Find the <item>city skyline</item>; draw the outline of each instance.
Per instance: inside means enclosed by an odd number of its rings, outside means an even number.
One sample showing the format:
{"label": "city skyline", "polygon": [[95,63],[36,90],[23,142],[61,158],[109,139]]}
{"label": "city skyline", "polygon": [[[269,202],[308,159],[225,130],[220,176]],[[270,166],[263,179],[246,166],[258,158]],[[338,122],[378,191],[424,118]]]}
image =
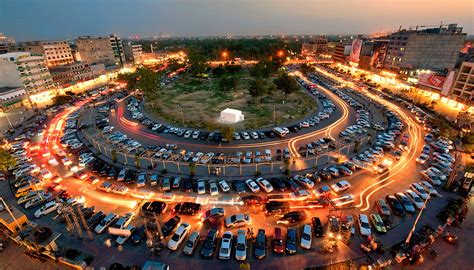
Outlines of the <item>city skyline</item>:
{"label": "city skyline", "polygon": [[[290,35],[317,34],[336,35],[341,34],[370,34],[397,30],[401,26],[405,28],[427,25],[434,26],[444,23],[458,23],[468,35],[473,33],[472,15],[468,6],[473,4],[469,1],[461,0],[448,2],[419,0],[414,4],[407,0],[399,1],[386,1],[383,5],[373,0],[343,0],[329,1],[325,0],[271,1],[267,0],[257,1],[224,1],[204,0],[197,3],[193,1],[147,1],[143,0],[131,2],[123,1],[69,1],[59,2],[52,0],[40,1],[22,0],[20,1],[1,1],[0,6],[0,31],[20,41],[31,40],[72,39],[82,35],[102,36],[112,32],[124,37],[137,36],[148,37],[167,35],[175,37],[215,36]],[[82,20],[84,13],[88,18]],[[420,8],[424,10],[421,14]]]}

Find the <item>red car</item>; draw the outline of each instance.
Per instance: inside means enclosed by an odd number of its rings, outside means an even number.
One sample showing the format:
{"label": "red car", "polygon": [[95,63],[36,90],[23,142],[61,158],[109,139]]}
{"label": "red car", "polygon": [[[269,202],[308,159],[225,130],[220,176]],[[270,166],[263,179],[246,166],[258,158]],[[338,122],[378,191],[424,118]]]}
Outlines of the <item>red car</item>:
{"label": "red car", "polygon": [[274,229],[273,248],[274,252],[280,254],[284,253],[285,249],[285,245],[283,239],[282,232],[281,228],[276,228]]}

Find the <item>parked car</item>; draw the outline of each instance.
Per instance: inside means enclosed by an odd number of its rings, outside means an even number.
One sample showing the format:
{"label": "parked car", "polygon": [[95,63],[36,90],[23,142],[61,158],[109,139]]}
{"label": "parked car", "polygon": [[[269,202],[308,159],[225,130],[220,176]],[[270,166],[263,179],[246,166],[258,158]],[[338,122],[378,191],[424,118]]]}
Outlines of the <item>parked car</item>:
{"label": "parked car", "polygon": [[237,241],[235,249],[235,259],[241,261],[246,260],[247,249],[246,238],[246,231],[244,230],[238,230],[237,233]]}
{"label": "parked car", "polygon": [[110,226],[118,219],[118,215],[113,213],[110,213],[101,220],[99,224],[95,227],[94,231],[99,234],[103,233],[106,229]]}
{"label": "parked car", "polygon": [[191,228],[192,227],[188,224],[190,223],[183,222],[178,228],[174,234],[171,238],[168,243],[168,248],[171,250],[177,250],[180,245],[184,240],[187,236]]}
{"label": "parked car", "polygon": [[306,218],[306,213],[303,211],[292,211],[287,213],[277,221],[277,224],[282,224],[289,225],[304,221]]}
{"label": "parked car", "polygon": [[370,236],[371,234],[371,230],[368,218],[365,214],[359,214],[358,221],[359,226],[360,230],[360,234],[363,236]]}
{"label": "parked car", "polygon": [[287,253],[291,254],[295,254],[296,252],[297,244],[297,234],[296,229],[292,228],[288,228],[287,231],[286,245],[286,249]]}
{"label": "parked car", "polygon": [[235,214],[231,216],[230,216],[225,219],[225,225],[227,228],[234,227],[248,226],[251,222],[250,216],[249,216],[246,214]]}
{"label": "parked car", "polygon": [[254,249],[254,254],[255,258],[260,259],[261,259],[265,258],[266,254],[266,237],[265,230],[263,229],[259,229],[257,235],[255,242]]}
{"label": "parked car", "polygon": [[282,254],[285,250],[285,245],[283,239],[282,231],[281,228],[276,227],[275,229],[274,227],[273,245],[273,250],[275,253]]}
{"label": "parked car", "polygon": [[374,227],[377,232],[382,233],[386,233],[387,231],[387,230],[384,224],[383,220],[379,214],[370,214],[370,218]]}
{"label": "parked car", "polygon": [[403,217],[406,214],[402,204],[399,202],[395,196],[386,196],[385,200],[391,208],[394,214],[398,215]]}
{"label": "parked car", "polygon": [[376,201],[375,204],[377,210],[380,214],[381,215],[388,216],[392,215],[391,214],[390,210],[387,204],[384,199],[380,199]]}
{"label": "parked car", "polygon": [[198,231],[194,231],[190,236],[186,242],[186,243],[183,249],[183,253],[187,255],[192,255],[199,241],[200,237],[200,235]]}
{"label": "parked car", "polygon": [[312,218],[313,230],[314,232],[316,237],[324,237],[324,228],[320,219],[318,218],[320,217],[314,217]]}
{"label": "parked car", "polygon": [[213,256],[216,244],[218,232],[216,229],[211,229],[208,233],[206,238],[202,246],[200,253],[203,258],[210,258]]}
{"label": "parked car", "polygon": [[220,260],[229,260],[232,252],[232,242],[233,234],[231,231],[227,231],[222,235],[221,244],[219,249],[219,253],[218,255]]}
{"label": "parked car", "polygon": [[303,227],[300,239],[300,246],[305,249],[309,249],[311,248],[312,236],[312,232],[311,227],[309,224],[305,224]]}
{"label": "parked car", "polygon": [[168,236],[171,234],[178,225],[180,223],[181,219],[179,216],[174,216],[164,223],[161,228],[163,236],[167,237]]}

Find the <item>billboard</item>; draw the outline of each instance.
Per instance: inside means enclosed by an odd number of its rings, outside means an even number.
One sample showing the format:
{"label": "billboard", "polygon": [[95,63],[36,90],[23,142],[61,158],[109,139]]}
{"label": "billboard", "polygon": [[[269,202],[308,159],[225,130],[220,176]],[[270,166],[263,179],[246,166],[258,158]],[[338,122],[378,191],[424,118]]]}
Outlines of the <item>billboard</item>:
{"label": "billboard", "polygon": [[362,46],[362,40],[360,39],[354,39],[352,43],[350,55],[349,60],[351,62],[357,63],[359,62],[359,58]]}
{"label": "billboard", "polygon": [[440,94],[447,95],[454,81],[455,73],[454,71],[450,71],[447,77],[441,76],[434,73],[423,73],[419,75],[418,80],[418,85],[425,86],[442,92]]}

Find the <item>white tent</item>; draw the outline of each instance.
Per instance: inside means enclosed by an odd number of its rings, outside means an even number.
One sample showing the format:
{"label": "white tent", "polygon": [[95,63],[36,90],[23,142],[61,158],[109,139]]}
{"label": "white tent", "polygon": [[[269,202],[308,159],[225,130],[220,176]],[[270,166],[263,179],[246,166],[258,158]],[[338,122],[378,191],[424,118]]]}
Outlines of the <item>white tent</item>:
{"label": "white tent", "polygon": [[241,111],[233,109],[227,108],[225,110],[221,111],[220,116],[220,121],[226,123],[235,123],[240,122],[244,120],[244,116]]}

